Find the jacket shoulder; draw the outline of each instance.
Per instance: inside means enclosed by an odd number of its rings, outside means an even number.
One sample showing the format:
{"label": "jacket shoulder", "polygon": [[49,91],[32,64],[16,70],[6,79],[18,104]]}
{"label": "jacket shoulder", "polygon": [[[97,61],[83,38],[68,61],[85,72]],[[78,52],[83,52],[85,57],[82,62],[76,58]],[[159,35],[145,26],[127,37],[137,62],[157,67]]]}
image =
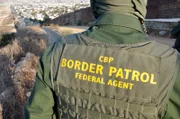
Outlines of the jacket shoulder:
{"label": "jacket shoulder", "polygon": [[151,53],[154,54],[156,55],[154,56],[162,57],[160,58],[172,56],[173,55],[178,56],[178,54],[177,50],[176,50],[173,48],[167,45],[161,43],[155,42],[154,43],[154,44],[151,50]]}

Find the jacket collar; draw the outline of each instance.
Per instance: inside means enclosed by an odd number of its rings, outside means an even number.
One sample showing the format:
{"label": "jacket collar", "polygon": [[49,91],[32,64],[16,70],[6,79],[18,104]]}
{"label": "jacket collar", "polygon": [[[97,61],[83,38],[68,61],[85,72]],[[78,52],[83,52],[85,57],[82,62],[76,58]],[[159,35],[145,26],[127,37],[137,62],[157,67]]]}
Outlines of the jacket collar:
{"label": "jacket collar", "polygon": [[105,25],[120,26],[125,27],[139,31],[143,33],[144,33],[143,29],[142,24],[141,24],[139,19],[135,17],[129,15],[121,14],[105,13],[103,14],[97,18],[97,19],[94,25],[98,26],[99,25]]}

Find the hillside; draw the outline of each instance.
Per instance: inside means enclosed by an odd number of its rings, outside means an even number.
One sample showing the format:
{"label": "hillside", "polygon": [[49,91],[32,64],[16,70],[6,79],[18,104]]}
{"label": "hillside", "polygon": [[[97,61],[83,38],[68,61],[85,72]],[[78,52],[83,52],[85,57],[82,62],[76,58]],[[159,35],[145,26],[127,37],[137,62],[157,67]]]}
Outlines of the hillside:
{"label": "hillside", "polygon": [[0,101],[0,114],[3,113],[0,116],[0,119],[2,119],[2,115],[4,119],[23,119],[23,106],[25,103],[30,94],[33,87],[34,82],[34,78],[36,74],[37,70],[39,56],[44,50],[47,46],[47,40],[48,38],[41,28],[37,27],[37,28],[33,27],[35,28],[26,28],[20,29],[18,30],[16,35],[15,36],[12,40],[12,42],[5,46],[0,48]]}
{"label": "hillside", "polygon": [[[5,46],[1,47],[0,48],[0,103],[0,119],[13,119],[23,119],[23,109],[25,104],[27,100],[31,94],[32,89],[34,85],[36,72],[37,72],[38,66],[39,57],[46,48],[49,45],[53,43],[59,39],[59,37],[61,37],[59,33],[61,33],[61,35],[65,35],[73,33],[75,33],[83,31],[86,27],[79,28],[73,27],[75,28],[68,28],[56,26],[42,27],[44,28],[37,26],[28,26],[30,27],[18,28],[17,32],[13,38],[12,37],[12,42]],[[55,32],[55,30],[57,31],[59,32]],[[9,114],[11,111],[11,115]]]}

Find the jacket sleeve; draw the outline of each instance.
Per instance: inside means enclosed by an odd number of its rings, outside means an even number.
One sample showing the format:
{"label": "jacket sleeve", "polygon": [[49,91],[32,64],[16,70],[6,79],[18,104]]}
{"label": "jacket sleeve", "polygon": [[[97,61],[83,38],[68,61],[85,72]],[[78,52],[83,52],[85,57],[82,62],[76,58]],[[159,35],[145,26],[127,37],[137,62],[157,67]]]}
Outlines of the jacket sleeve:
{"label": "jacket sleeve", "polygon": [[171,31],[171,35],[175,38],[177,37],[180,31],[180,24],[178,24],[178,25],[174,27]]}
{"label": "jacket sleeve", "polygon": [[178,72],[177,79],[175,83],[174,87],[169,100],[168,103],[167,107],[167,111],[164,119],[180,119],[180,72]]}
{"label": "jacket sleeve", "polygon": [[54,105],[53,91],[51,87],[50,74],[50,56],[46,55],[48,54],[52,47],[48,49],[47,49],[41,58],[39,63],[39,67],[38,72],[36,76],[36,79],[34,87],[30,97],[27,102],[25,107],[24,112],[25,119],[53,119],[54,113],[53,109]]}

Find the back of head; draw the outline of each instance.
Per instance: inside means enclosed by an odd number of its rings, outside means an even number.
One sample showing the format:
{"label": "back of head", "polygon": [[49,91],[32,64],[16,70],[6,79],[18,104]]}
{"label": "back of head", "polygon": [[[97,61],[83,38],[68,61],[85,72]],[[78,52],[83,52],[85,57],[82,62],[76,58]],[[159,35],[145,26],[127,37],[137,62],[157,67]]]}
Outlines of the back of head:
{"label": "back of head", "polygon": [[147,9],[146,11],[147,0],[90,0],[92,9],[95,17],[96,18],[100,15],[107,12],[110,13],[115,13],[131,15],[137,17],[142,20],[144,20],[146,15]]}

